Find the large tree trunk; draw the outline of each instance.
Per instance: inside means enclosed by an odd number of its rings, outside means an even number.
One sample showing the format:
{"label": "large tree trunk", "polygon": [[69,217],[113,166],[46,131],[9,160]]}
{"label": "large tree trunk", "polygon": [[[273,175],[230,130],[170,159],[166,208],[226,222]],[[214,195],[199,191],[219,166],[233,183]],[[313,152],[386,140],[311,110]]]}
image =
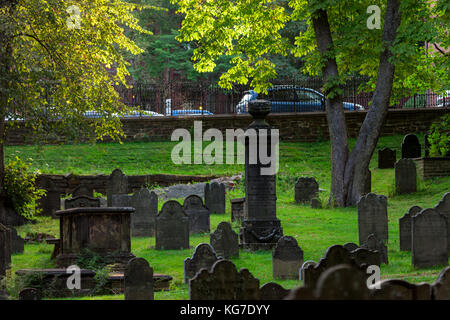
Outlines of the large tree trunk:
{"label": "large tree trunk", "polygon": [[[376,88],[373,97],[371,107],[366,116],[359,133],[356,144],[349,157],[348,152],[347,131],[341,96],[326,100],[326,110],[330,136],[331,148],[332,177],[330,201],[341,206],[354,205],[363,193],[369,163],[374,151],[386,117],[392,88],[395,68],[388,60],[391,56],[390,47],[394,42],[401,19],[399,10],[400,0],[388,0],[385,17],[385,22],[382,39],[384,48],[381,54]],[[325,81],[334,78],[339,75],[335,57],[328,53],[334,48],[326,10],[318,10],[312,17],[313,26],[319,51],[323,57],[327,57],[322,71]]]}

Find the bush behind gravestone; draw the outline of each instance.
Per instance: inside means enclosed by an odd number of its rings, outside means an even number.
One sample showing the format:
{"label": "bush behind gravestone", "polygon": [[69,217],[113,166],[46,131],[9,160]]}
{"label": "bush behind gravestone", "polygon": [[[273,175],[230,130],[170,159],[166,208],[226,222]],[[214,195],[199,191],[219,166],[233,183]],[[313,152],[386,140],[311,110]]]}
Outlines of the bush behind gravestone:
{"label": "bush behind gravestone", "polygon": [[36,188],[35,182],[38,172],[32,172],[30,169],[30,163],[26,163],[18,157],[8,163],[5,168],[5,188],[7,199],[6,205],[14,208],[18,214],[28,219],[31,219],[42,210],[36,206],[39,199],[44,196],[46,192],[45,190]]}
{"label": "bush behind gravestone", "polygon": [[438,122],[433,123],[430,128],[430,132],[428,136],[428,141],[430,145],[429,154],[432,157],[445,157],[450,156],[450,114],[447,114],[440,118]]}

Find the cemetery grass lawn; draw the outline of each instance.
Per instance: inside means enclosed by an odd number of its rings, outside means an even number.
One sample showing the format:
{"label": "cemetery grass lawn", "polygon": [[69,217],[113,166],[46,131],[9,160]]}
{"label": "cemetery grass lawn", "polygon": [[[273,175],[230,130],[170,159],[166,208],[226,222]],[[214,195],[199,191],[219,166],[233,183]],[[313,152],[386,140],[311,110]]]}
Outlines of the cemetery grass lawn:
{"label": "cemetery grass lawn", "polygon": [[[295,236],[304,253],[304,260],[318,261],[329,246],[349,242],[358,242],[357,211],[355,207],[343,208],[331,208],[325,205],[329,195],[330,178],[329,142],[305,143],[288,143],[282,142],[280,148],[280,168],[277,178],[277,215],[281,222],[285,235]],[[155,173],[178,174],[209,174],[232,175],[244,171],[243,165],[169,165],[171,148],[177,143],[167,142],[140,143],[109,143],[93,145],[36,146],[6,147],[7,159],[17,155],[23,158],[32,158],[32,167],[45,173],[108,174],[116,167],[121,168],[125,174],[148,174]],[[411,252],[399,252],[398,220],[412,205],[418,205],[424,208],[433,207],[442,197],[444,193],[450,191],[450,177],[436,178],[424,181],[418,181],[418,193],[400,196],[394,195],[394,169],[377,169],[377,150],[386,147],[395,149],[399,159],[401,153],[400,146],[403,136],[381,137],[370,165],[372,173],[372,192],[388,196],[389,239],[388,247],[389,264],[381,267],[382,278],[400,278],[414,283],[434,281],[443,267],[439,267],[416,270],[411,265]],[[209,234],[192,235],[190,241],[192,248],[188,250],[158,251],[152,249],[155,243],[155,238],[132,238],[132,251],[136,256],[146,258],[156,273],[168,274],[173,277],[170,292],[155,292],[155,299],[188,299],[188,286],[183,283],[184,275],[184,259],[192,254],[196,245],[203,242],[209,243]],[[253,275],[260,279],[260,284],[274,281],[272,277],[272,258],[270,252],[249,253],[241,250],[239,259],[231,259],[238,268],[248,268]],[[326,189],[319,195],[325,206],[321,209],[312,210],[309,206],[294,204],[294,185],[298,176],[313,176],[318,180],[320,188]],[[46,244],[25,245],[25,254],[12,256],[13,274],[17,269],[30,268],[48,268],[54,266],[50,258],[52,247]],[[39,218],[36,224],[19,227],[18,231],[23,237],[28,232],[43,232],[59,236],[59,227],[57,221],[49,218]],[[230,221],[230,208],[229,199],[244,196],[243,185],[238,184],[235,189],[227,194],[227,215],[211,215],[211,231],[214,231],[220,221]],[[287,288],[301,285],[301,281],[291,280],[274,280]],[[107,296],[85,297],[79,299],[123,299],[123,295],[109,295]],[[239,232],[239,224],[233,224],[235,231]],[[423,142],[423,135],[419,135],[419,140]],[[354,138],[349,144],[354,145]]]}

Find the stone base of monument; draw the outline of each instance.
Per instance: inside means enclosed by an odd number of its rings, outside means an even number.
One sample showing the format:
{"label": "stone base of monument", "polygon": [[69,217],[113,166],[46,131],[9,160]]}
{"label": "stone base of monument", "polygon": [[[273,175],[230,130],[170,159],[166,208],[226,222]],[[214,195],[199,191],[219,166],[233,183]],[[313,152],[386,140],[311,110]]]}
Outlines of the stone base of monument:
{"label": "stone base of monument", "polygon": [[[100,255],[104,261],[108,264],[114,265],[115,270],[121,271],[125,270],[126,266],[130,260],[136,257],[133,253],[116,253],[112,252],[114,253],[102,254]],[[58,267],[65,268],[72,265],[76,265],[80,258],[80,254],[59,254],[56,258],[56,262]]]}
{"label": "stone base of monument", "polygon": [[[67,288],[67,279],[73,274],[69,273],[66,273],[66,269],[23,269],[16,271],[16,275],[20,277],[30,276],[34,279],[39,278],[39,289],[45,292],[47,296],[56,298],[69,297],[76,297],[92,295],[97,284],[95,279],[96,271],[85,269],[81,269],[81,289],[74,289],[72,290]],[[115,272],[109,274],[108,280],[104,287],[104,289],[112,294],[119,294],[123,293],[124,283],[124,277],[123,273],[113,273]],[[168,291],[172,277],[168,275],[158,274],[153,274],[154,286],[154,291]]]}
{"label": "stone base of monument", "polygon": [[256,220],[252,221],[248,220],[244,220],[242,223],[242,227],[240,231],[240,248],[249,250],[253,251],[262,250],[272,250],[272,249],[283,235],[281,224],[279,220]]}

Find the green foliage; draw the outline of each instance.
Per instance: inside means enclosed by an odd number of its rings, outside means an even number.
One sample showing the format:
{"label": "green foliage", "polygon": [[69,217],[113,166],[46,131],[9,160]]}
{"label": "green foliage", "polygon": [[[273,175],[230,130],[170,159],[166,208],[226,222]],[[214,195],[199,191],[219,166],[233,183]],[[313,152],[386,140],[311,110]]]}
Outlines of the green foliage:
{"label": "green foliage", "polygon": [[432,124],[428,137],[428,141],[430,144],[430,148],[429,153],[431,157],[444,157],[450,155],[450,114],[446,114],[445,116],[441,117],[439,121]]}
{"label": "green foliage", "polygon": [[5,175],[4,180],[5,186],[5,190],[7,197],[7,205],[12,206],[19,215],[29,219],[33,218],[40,210],[36,205],[39,199],[45,195],[45,190],[36,188],[35,182],[38,172],[29,170],[31,163],[26,163],[16,156],[14,160],[10,161],[5,168]]}

